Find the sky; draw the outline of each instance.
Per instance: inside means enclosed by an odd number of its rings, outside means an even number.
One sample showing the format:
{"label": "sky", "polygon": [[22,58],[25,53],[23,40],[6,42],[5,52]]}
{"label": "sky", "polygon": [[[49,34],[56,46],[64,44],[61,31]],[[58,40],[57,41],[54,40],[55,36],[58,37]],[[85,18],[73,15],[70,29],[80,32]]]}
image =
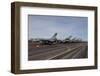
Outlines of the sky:
{"label": "sky", "polygon": [[67,16],[53,16],[47,15],[49,16],[45,15],[29,15],[28,18],[28,36],[29,40],[31,38],[50,38],[52,37],[54,33],[58,33],[57,38],[62,40],[66,38],[71,35],[74,39],[74,37],[76,38],[80,38],[85,41],[87,41],[88,37],[88,19],[87,17],[83,17]]}

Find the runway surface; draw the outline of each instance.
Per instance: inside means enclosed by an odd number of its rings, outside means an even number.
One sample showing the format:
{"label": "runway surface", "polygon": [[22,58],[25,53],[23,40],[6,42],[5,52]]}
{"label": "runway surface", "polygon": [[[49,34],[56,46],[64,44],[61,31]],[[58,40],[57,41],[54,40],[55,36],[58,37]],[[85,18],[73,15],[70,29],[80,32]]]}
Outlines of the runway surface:
{"label": "runway surface", "polygon": [[72,59],[87,58],[88,56],[88,48],[87,43],[68,43],[64,44],[60,44],[50,45],[46,45],[42,47],[33,47],[31,46],[32,44],[29,45],[28,52],[28,60],[46,60],[61,59]]}

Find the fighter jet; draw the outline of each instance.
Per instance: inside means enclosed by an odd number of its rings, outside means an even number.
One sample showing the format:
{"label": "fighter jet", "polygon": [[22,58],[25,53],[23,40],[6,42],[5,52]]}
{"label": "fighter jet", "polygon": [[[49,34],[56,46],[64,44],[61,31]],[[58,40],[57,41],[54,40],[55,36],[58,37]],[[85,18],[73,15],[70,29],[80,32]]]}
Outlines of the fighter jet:
{"label": "fighter jet", "polygon": [[66,38],[63,40],[63,43],[67,43],[72,41],[71,40],[72,36],[70,36]]}
{"label": "fighter jet", "polygon": [[72,42],[82,42],[82,39],[80,38],[74,38],[73,37]]}
{"label": "fighter jet", "polygon": [[57,37],[56,39],[57,33],[55,33],[51,38],[47,39],[33,39],[32,42],[37,42],[41,44],[52,45],[50,44],[55,44],[57,41]]}

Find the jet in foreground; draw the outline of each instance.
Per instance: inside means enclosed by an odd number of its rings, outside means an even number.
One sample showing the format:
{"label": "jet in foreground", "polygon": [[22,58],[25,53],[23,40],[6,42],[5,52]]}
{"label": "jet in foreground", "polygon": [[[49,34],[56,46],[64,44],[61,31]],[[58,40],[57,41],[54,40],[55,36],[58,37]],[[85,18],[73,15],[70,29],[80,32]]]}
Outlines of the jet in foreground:
{"label": "jet in foreground", "polygon": [[37,39],[39,38],[35,39],[31,39],[30,41],[35,42],[42,44],[49,44],[47,45],[55,44],[57,41],[57,37],[56,39],[57,33],[55,33],[51,38],[47,39]]}

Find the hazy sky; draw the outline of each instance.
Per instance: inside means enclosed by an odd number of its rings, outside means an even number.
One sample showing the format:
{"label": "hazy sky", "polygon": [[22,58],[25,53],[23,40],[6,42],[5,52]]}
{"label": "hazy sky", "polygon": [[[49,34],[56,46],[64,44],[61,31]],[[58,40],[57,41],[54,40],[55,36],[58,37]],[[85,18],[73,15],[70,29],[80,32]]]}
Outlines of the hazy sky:
{"label": "hazy sky", "polygon": [[72,37],[80,38],[84,40],[87,40],[88,38],[88,18],[86,17],[76,17],[72,16],[74,17],[68,16],[50,16],[34,15],[29,15],[28,18],[29,16],[28,20],[29,18],[28,22],[29,20],[28,25],[29,25],[28,29],[29,33],[29,38],[28,36],[29,40],[31,38],[48,38],[53,37],[51,36],[55,33],[58,33],[57,38],[60,39],[64,39],[70,35],[74,36]]}

